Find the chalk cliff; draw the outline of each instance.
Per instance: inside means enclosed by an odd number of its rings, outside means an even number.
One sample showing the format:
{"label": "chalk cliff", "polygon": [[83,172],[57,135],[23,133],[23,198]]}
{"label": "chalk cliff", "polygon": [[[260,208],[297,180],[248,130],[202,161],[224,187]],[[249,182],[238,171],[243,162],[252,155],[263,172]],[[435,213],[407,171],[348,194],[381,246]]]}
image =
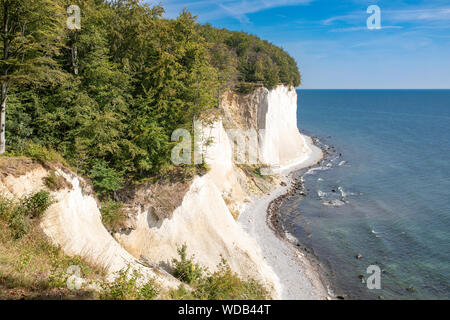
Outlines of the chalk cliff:
{"label": "chalk cliff", "polygon": [[[151,187],[135,193],[143,195],[139,201],[130,197],[127,209],[132,217],[131,230],[110,235],[101,223],[101,216],[96,199],[83,189],[83,180],[70,172],[58,170],[58,174],[64,177],[73,186],[53,194],[56,201],[45,213],[41,226],[46,235],[69,255],[79,255],[91,262],[103,267],[111,274],[130,265],[134,268],[140,268],[150,277],[155,277],[166,286],[175,287],[179,282],[164,271],[170,271],[171,260],[177,257],[177,247],[186,243],[189,255],[194,254],[197,261],[213,270],[223,257],[234,271],[243,277],[251,277],[265,282],[275,298],[280,298],[280,285],[278,277],[265,260],[258,243],[246,233],[236,219],[253,196],[267,193],[281,181],[275,176],[263,178],[249,174],[253,167],[235,164],[235,141],[229,130],[253,131],[257,133],[255,144],[249,144],[258,155],[255,167],[271,167],[275,172],[281,168],[294,165],[306,159],[311,151],[297,128],[297,94],[293,88],[280,86],[273,90],[261,88],[248,95],[242,95],[231,92],[224,94],[221,102],[222,116],[202,126],[202,140],[210,142],[205,149],[204,158],[210,169],[206,175],[195,177],[192,183],[165,189],[163,194],[156,195]],[[0,190],[19,197],[44,188],[42,180],[49,172],[44,167],[38,166],[21,175],[5,177],[0,183]],[[175,199],[171,214],[162,215],[154,204],[157,197],[162,201],[169,198]],[[152,268],[142,265],[140,261],[143,257],[156,266]]]}
{"label": "chalk cliff", "polygon": [[[115,234],[118,241],[131,253],[136,257],[143,255],[156,264],[166,265],[177,256],[176,247],[186,243],[190,254],[194,254],[197,261],[213,270],[223,256],[233,270],[243,277],[252,277],[265,282],[272,290],[274,297],[279,297],[280,287],[278,278],[262,256],[260,246],[242,228],[235,220],[253,194],[267,191],[280,181],[273,177],[267,182],[263,178],[255,189],[255,182],[251,180],[242,167],[235,164],[234,136],[227,129],[253,131],[257,133],[256,148],[259,160],[257,164],[271,166],[277,169],[303,161],[311,151],[297,128],[297,94],[293,88],[280,86],[272,91],[262,88],[249,95],[241,95],[229,92],[222,99],[221,107],[225,113],[223,117],[203,126],[202,133],[202,141],[211,141],[205,149],[205,161],[210,169],[206,175],[196,178],[185,195],[181,205],[175,210],[172,216],[162,221],[153,219],[151,210],[143,210],[136,208],[136,228],[128,234]],[[261,183],[265,185],[266,189],[261,191]]]}
{"label": "chalk cliff", "polygon": [[311,151],[297,127],[297,94],[295,89],[280,85],[276,89],[270,91],[265,88],[260,88],[248,95],[240,95],[233,92],[227,92],[223,97],[221,106],[224,110],[228,126],[236,126],[243,130],[257,130],[258,134],[258,148],[260,163],[275,167],[286,167],[301,162],[308,157]]}
{"label": "chalk cliff", "polygon": [[[10,159],[7,168],[2,168],[2,174],[0,178],[0,193],[10,198],[19,198],[46,189],[44,182],[50,171],[54,171],[56,175],[65,179],[67,183],[63,189],[51,192],[53,203],[47,210],[41,220],[40,225],[43,231],[55,245],[60,246],[65,253],[70,256],[80,256],[93,265],[100,267],[107,272],[108,279],[112,280],[116,272],[130,267],[130,270],[139,270],[145,279],[154,278],[165,287],[176,288],[180,282],[163,270],[144,265],[124,249],[110,234],[103,225],[98,204],[89,185],[82,179],[66,168],[56,165],[51,168],[24,159]],[[16,168],[20,168],[20,173]]]}

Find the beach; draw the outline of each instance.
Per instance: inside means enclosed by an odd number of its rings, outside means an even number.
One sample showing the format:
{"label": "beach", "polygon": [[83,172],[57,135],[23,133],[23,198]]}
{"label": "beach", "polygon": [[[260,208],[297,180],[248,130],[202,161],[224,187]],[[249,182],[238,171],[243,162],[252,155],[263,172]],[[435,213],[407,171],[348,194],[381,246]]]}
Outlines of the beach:
{"label": "beach", "polygon": [[287,194],[291,189],[294,182],[290,174],[296,171],[310,167],[316,164],[322,160],[323,154],[322,150],[315,145],[310,137],[303,135],[306,143],[312,151],[307,158],[301,160],[286,167],[279,169],[279,172],[286,184],[278,188],[269,194],[261,198],[253,199],[252,202],[239,218],[239,222],[248,233],[257,241],[261,248],[264,258],[279,278],[281,289],[280,298],[284,300],[323,300],[332,298],[320,273],[317,263],[311,259],[303,252],[284,237],[280,235],[280,231],[271,226],[270,220],[268,217],[268,210],[273,202]]}

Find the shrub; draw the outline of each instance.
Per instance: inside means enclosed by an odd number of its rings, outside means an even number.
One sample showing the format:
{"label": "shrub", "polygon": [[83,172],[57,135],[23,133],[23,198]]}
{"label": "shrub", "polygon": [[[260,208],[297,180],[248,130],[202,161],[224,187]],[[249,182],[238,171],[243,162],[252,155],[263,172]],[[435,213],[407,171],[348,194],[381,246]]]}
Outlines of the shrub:
{"label": "shrub", "polygon": [[139,285],[142,275],[135,269],[130,275],[130,265],[126,268],[117,272],[117,276],[113,282],[105,282],[101,283],[101,287],[102,291],[100,295],[100,299],[105,300],[152,300],[158,296],[160,289],[155,283],[154,279],[152,279],[142,285]]}
{"label": "shrub", "polygon": [[59,175],[57,175],[55,171],[50,171],[50,172],[48,176],[44,178],[44,182],[47,187],[52,191],[58,191],[67,187],[71,188],[71,184],[63,177]]}
{"label": "shrub", "polygon": [[22,198],[20,203],[20,207],[23,208],[25,214],[33,218],[37,218],[41,217],[44,212],[51,206],[53,202],[50,197],[50,192],[43,190],[29,196]]}
{"label": "shrub", "polygon": [[245,281],[239,278],[231,269],[225,260],[223,258],[222,261],[219,265],[217,271],[201,279],[194,292],[195,297],[202,300],[260,300],[269,298],[269,294],[262,284],[255,280],[251,279]]}
{"label": "shrub", "polygon": [[44,212],[51,206],[52,202],[49,192],[45,191],[41,191],[32,195],[24,197],[17,201],[10,200],[3,196],[0,196],[0,215],[3,220],[7,222],[10,229],[13,234],[15,239],[18,239],[27,234],[30,228],[30,219],[41,217]]}
{"label": "shrub", "polygon": [[101,203],[101,207],[102,221],[107,230],[111,232],[119,232],[125,226],[126,216],[123,209],[123,204],[119,202],[111,201],[106,201]]}
{"label": "shrub", "polygon": [[231,269],[224,258],[217,267],[217,272],[209,273],[206,268],[202,268],[191,259],[187,259],[186,254],[186,244],[177,250],[181,260],[173,260],[175,265],[174,272],[174,276],[186,283],[192,285],[192,290],[186,289],[184,285],[180,285],[177,290],[171,290],[169,294],[172,299],[181,300],[191,300],[195,299],[206,300],[255,300],[270,299],[269,293],[263,284],[253,279],[242,280]]}
{"label": "shrub", "polygon": [[90,173],[90,177],[92,178],[94,186],[101,196],[110,195],[122,187],[123,181],[121,174],[117,172],[113,169],[108,167],[107,163],[103,161],[98,161],[93,167]]}
{"label": "shrub", "polygon": [[25,144],[23,150],[17,155],[23,155],[40,162],[43,163],[47,162],[60,163],[67,165],[67,164],[63,157],[57,152],[51,148],[49,149],[44,146],[30,142]]}
{"label": "shrub", "polygon": [[193,262],[193,256],[189,260],[187,257],[187,247],[185,243],[183,246],[177,249],[178,253],[180,257],[180,260],[173,259],[174,268],[173,275],[181,281],[186,283],[191,284],[197,281],[202,277],[203,270],[204,269],[197,264]]}
{"label": "shrub", "polygon": [[160,291],[160,290],[153,279],[151,279],[151,280],[144,284],[139,291],[139,296],[145,300],[151,300],[155,299],[158,295]]}
{"label": "shrub", "polygon": [[257,168],[253,169],[253,171],[254,175],[260,178],[264,178],[264,177],[261,172],[261,168]]}
{"label": "shrub", "polygon": [[4,219],[2,220],[7,220],[7,218],[8,218],[12,208],[13,208],[13,201],[12,201],[2,194],[0,194],[0,218]]}
{"label": "shrub", "polygon": [[169,293],[169,297],[174,300],[194,300],[195,298],[192,292],[186,288],[182,283],[176,290],[171,290]]}

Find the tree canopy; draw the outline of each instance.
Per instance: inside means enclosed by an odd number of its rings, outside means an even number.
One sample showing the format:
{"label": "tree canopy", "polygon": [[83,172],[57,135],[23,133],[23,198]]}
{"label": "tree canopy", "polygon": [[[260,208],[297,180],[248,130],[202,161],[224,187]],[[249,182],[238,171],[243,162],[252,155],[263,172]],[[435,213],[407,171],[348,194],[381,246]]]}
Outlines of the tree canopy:
{"label": "tree canopy", "polygon": [[[295,86],[300,85],[300,74],[295,61],[283,50],[252,35],[215,28],[209,25],[199,25],[193,15],[185,10],[175,20],[162,19],[164,9],[160,6],[151,7],[139,0],[87,0],[83,1],[65,0],[1,0],[0,16],[5,17],[6,9],[20,16],[12,16],[15,33],[3,34],[1,46],[10,45],[15,49],[0,60],[1,80],[8,84],[6,120],[6,147],[9,152],[21,153],[31,145],[39,145],[56,150],[73,166],[93,179],[103,191],[113,191],[121,186],[123,182],[153,175],[170,165],[171,135],[176,128],[191,129],[193,118],[217,106],[221,93],[227,89],[248,92],[261,85],[271,89],[280,84]],[[81,30],[69,30],[65,24],[67,17],[66,8],[74,3],[81,8]]]}

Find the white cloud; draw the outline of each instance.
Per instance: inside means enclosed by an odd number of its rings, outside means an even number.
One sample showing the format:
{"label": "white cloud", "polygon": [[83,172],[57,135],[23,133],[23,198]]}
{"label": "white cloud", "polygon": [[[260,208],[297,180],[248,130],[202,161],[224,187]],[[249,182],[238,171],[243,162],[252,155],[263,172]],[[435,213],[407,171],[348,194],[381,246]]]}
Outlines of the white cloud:
{"label": "white cloud", "polygon": [[[381,6],[381,13],[382,21],[388,21],[390,24],[395,23],[412,23],[423,24],[435,22],[440,22],[450,26],[450,7],[432,8],[411,9],[385,10]],[[339,23],[354,24],[366,19],[369,15],[364,11],[356,11],[346,15],[334,16],[322,21],[322,25],[329,26]]]}
{"label": "white cloud", "polygon": [[410,22],[427,20],[428,21],[443,21],[441,20],[450,21],[450,7],[443,7],[445,8],[423,9],[401,10],[392,10],[386,11],[386,15],[393,21],[404,22]]}
{"label": "white cloud", "polygon": [[[368,29],[367,26],[362,26],[360,27],[354,27],[340,28],[336,28],[329,30],[332,32],[343,32],[362,31],[372,31]],[[377,30],[394,29],[401,29],[404,27],[400,26],[381,26],[381,29],[377,29]]]}
{"label": "white cloud", "polygon": [[150,4],[157,4],[160,2],[166,10],[166,16],[172,18],[177,16],[181,11],[185,7],[194,13],[201,14],[199,17],[201,21],[205,21],[227,17],[232,17],[242,22],[248,22],[247,14],[255,13],[261,11],[278,7],[292,6],[312,3],[315,0],[225,0],[216,2],[199,0],[200,1],[189,1],[171,0],[153,1],[145,1]]}

